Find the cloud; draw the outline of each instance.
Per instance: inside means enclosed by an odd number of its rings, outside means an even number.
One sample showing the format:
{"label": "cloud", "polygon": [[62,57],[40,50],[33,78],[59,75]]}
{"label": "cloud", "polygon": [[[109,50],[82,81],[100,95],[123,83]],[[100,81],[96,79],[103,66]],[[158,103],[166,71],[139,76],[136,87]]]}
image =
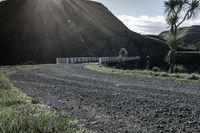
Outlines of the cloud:
{"label": "cloud", "polygon": [[[164,16],[157,16],[153,17],[147,16],[141,16],[137,17],[124,15],[119,15],[117,16],[130,30],[143,34],[158,34],[162,32],[163,31],[167,30],[167,23],[166,25],[165,20]],[[189,21],[184,22],[182,26],[183,26],[200,25],[200,20],[191,20]]]}

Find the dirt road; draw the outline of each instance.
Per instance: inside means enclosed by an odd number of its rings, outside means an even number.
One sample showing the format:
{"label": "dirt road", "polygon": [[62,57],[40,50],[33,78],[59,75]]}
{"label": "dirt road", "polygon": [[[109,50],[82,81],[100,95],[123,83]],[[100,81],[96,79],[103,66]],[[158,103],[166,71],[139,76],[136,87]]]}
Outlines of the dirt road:
{"label": "dirt road", "polygon": [[89,129],[101,133],[111,133],[154,132],[200,132],[200,84],[196,83],[179,81],[165,80],[151,78],[122,76],[95,72],[84,68],[85,65],[45,65],[32,68],[32,67],[20,70],[15,74],[10,77],[14,85],[19,88],[31,97],[38,99],[43,103],[52,107],[60,111],[65,111],[69,113],[69,115],[83,123]]}

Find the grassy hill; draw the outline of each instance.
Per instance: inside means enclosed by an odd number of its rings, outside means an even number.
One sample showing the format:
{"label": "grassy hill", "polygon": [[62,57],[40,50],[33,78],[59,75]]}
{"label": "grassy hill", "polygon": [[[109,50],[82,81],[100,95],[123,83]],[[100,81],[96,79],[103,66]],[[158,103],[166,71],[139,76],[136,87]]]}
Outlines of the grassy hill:
{"label": "grassy hill", "polygon": [[119,20],[103,5],[94,1],[82,0],[61,0],[57,1],[53,0],[8,0],[0,2],[0,56],[1,60],[0,65],[23,63],[27,61],[33,61],[37,63],[54,63],[56,57],[86,56],[116,56],[120,48],[124,47],[128,49],[129,56],[139,55],[143,56],[150,55],[155,56],[160,58],[164,56],[167,50],[166,45],[162,42],[136,33],[131,31]]}
{"label": "grassy hill", "polygon": [[[196,25],[189,27],[185,27],[179,28],[178,33],[178,38],[179,44],[180,42],[179,48],[181,48],[185,50],[196,50],[197,48],[196,43],[197,45],[200,41],[200,25]],[[160,35],[159,33],[159,37],[160,37],[166,40],[169,38],[169,32],[167,31],[162,32]]]}

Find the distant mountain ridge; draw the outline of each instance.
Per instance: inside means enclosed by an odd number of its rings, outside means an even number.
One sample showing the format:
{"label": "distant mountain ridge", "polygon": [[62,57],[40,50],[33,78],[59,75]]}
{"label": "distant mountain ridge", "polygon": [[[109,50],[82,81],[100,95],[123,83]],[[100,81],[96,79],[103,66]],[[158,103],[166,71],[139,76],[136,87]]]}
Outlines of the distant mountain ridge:
{"label": "distant mountain ridge", "polygon": [[[200,44],[200,25],[195,25],[193,26],[187,27],[183,27],[179,28],[178,33],[178,42],[180,43],[180,47],[184,48],[185,49],[191,49],[195,50],[196,48],[196,46],[199,42]],[[160,35],[159,33],[159,37],[160,37],[166,40],[169,38],[169,32],[167,31],[162,32]]]}
{"label": "distant mountain ridge", "polygon": [[[179,50],[197,50],[198,43],[199,45],[200,43],[200,25],[192,25],[194,26],[186,27],[182,27],[178,29],[178,38],[177,38],[178,40]],[[162,41],[164,43],[166,43],[170,36],[170,32],[168,31],[164,31],[162,32],[158,35],[145,35],[148,37],[152,39],[154,39]]]}
{"label": "distant mountain ridge", "polygon": [[[199,42],[200,42],[200,25],[193,25],[195,26],[187,27],[183,27],[179,28],[178,33],[178,40],[184,43],[189,44],[195,44]],[[166,40],[167,40],[169,36],[169,32],[167,31],[165,31],[161,33],[160,32],[159,36],[165,39]]]}
{"label": "distant mountain ridge", "polygon": [[104,6],[100,3],[86,0],[8,0],[0,2],[0,56],[1,58],[0,65],[24,63],[22,62],[33,61],[37,63],[54,63],[56,57],[88,56],[116,56],[120,48],[124,47],[128,49],[129,56],[133,56],[138,55],[143,56],[150,55],[162,58],[168,49],[166,45],[161,41],[150,38],[131,31],[119,20]]}

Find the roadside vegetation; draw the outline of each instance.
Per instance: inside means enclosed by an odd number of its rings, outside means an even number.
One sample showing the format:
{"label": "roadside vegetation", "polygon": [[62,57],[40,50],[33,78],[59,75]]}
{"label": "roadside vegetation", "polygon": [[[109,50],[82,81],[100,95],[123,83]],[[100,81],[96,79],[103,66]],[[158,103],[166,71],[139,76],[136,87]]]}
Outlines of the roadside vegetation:
{"label": "roadside vegetation", "polygon": [[176,55],[178,42],[178,38],[177,40],[179,34],[178,30],[181,25],[182,25],[184,21],[189,20],[198,16],[198,14],[200,7],[200,1],[198,0],[168,0],[164,1],[164,2],[166,18],[166,23],[168,24],[170,31],[170,35],[168,40],[167,41],[168,47],[169,45],[170,50],[167,56],[167,60],[170,66],[170,68],[169,72],[172,73],[174,72],[174,68],[176,61]]}
{"label": "roadside vegetation", "polygon": [[86,130],[76,121],[74,121],[68,117],[68,115],[64,113],[58,112],[51,108],[50,107],[39,104],[39,102],[28,97],[23,93],[14,87],[13,86],[6,76],[9,74],[8,71],[1,68],[0,73],[0,132],[3,133],[26,133],[24,132],[31,133],[79,133],[86,132]]}
{"label": "roadside vegetation", "polygon": [[198,74],[192,73],[194,74],[182,73],[175,73],[171,74],[166,72],[160,72],[159,69],[154,68],[153,70],[129,70],[117,69],[113,67],[107,67],[102,65],[92,64],[91,65],[87,65],[86,68],[89,69],[100,72],[107,73],[117,74],[130,76],[134,76],[149,77],[154,77],[164,79],[170,79],[179,80],[192,81],[196,81],[200,82],[200,75]]}

